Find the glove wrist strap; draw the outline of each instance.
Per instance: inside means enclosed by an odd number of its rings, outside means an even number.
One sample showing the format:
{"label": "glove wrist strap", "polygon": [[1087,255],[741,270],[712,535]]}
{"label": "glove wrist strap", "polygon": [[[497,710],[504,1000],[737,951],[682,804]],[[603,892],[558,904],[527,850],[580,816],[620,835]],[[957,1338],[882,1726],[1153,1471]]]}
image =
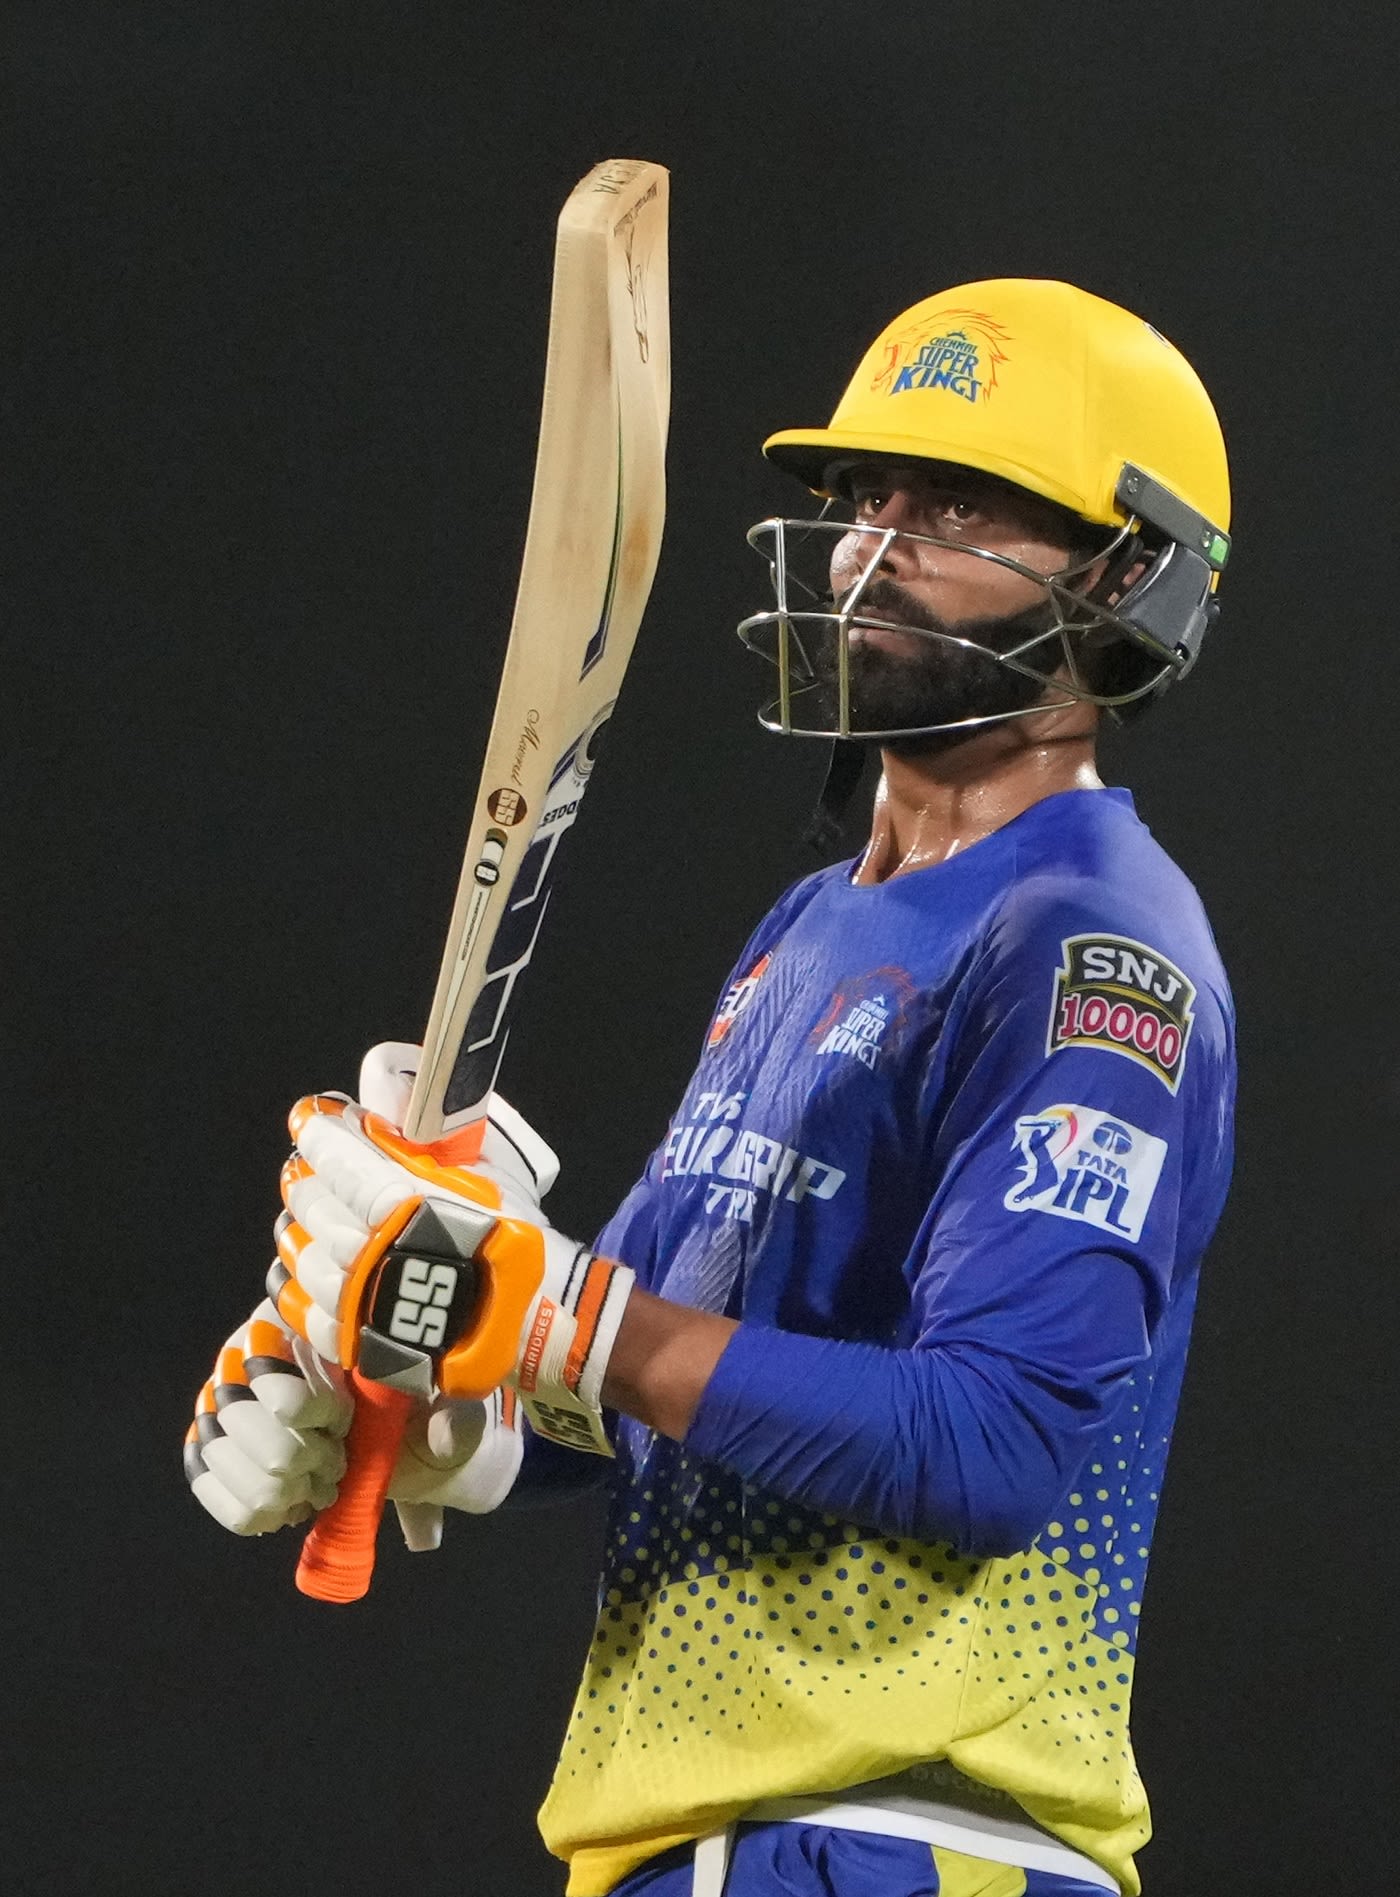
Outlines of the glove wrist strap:
{"label": "glove wrist strap", "polygon": [[537,1434],[577,1450],[611,1456],[614,1451],[603,1424],[601,1393],[608,1363],[636,1277],[625,1265],[598,1257],[552,1230],[545,1231],[546,1255],[545,1288],[531,1312],[523,1337],[515,1381],[527,1418]]}

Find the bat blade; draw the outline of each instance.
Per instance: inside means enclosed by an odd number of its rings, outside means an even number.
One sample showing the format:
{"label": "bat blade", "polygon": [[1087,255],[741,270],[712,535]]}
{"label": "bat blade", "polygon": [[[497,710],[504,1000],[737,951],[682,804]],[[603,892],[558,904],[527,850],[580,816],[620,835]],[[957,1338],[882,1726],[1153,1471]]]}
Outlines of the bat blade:
{"label": "bat blade", "polygon": [[533,953],[559,856],[590,777],[598,743],[630,658],[657,562],[665,508],[664,468],[670,375],[667,245],[668,175],[661,167],[637,161],[611,161],[595,168],[568,197],[559,221],[542,422],[525,552],[506,661],[418,1076],[404,1130],[413,1140],[432,1141],[481,1119],[499,1064],[520,976]]}

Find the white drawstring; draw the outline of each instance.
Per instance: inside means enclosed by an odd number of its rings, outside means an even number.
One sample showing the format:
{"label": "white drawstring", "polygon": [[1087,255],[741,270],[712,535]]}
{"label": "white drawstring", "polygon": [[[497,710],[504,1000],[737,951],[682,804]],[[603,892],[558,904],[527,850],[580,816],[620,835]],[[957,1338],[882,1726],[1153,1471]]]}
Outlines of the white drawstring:
{"label": "white drawstring", "polygon": [[731,1825],[697,1840],[694,1847],[693,1897],[723,1897],[735,1828]]}

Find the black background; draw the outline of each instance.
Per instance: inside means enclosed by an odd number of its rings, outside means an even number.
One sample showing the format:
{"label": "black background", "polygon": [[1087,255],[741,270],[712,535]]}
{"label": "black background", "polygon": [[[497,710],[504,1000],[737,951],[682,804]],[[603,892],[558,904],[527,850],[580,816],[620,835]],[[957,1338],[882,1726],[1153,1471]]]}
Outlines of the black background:
{"label": "black background", "polygon": [[1391,1592],[1382,1525],[1394,1496],[1395,786],[1393,303],[1395,13],[1375,5],[1289,27],[1273,8],[768,5],[62,5],[9,5],[16,223],[4,249],[12,321],[0,446],[6,470],[4,1081],[7,1105],[5,1696],[20,1725],[3,1781],[6,1892],[553,1892],[562,1881],[532,1830],[587,1635],[597,1522],[592,1504],[451,1523],[444,1553],[416,1559],[387,1544],[373,1598],[356,1610],[313,1607],[292,1592],[293,1544],[228,1539],[185,1496],[177,1449],[215,1345],[258,1293],[287,1103],[312,1085],[353,1085],[360,1050],[424,1020],[513,595],[532,464],[554,215],[574,180],[602,156],[639,155],[671,165],[675,386],[668,537],[649,618],[512,1042],[504,1084],[565,1155],[555,1221],[595,1229],[666,1122],[720,979],[762,908],[806,864],[796,845],[819,761],[752,723],[764,680],[730,633],[763,577],[741,533],[790,492],[755,452],[774,427],[823,421],[863,346],[895,312],[939,286],[997,273],[1063,276],[1146,314],[1195,362],[1226,420],[1238,499],[1224,622],[1195,677],[1107,761],[1203,891],[1239,993],[1243,1071],[1238,1183],[1209,1267],[1143,1630],[1135,1730],[1160,1834],[1142,1861],[1150,1897],[1381,1889]]}

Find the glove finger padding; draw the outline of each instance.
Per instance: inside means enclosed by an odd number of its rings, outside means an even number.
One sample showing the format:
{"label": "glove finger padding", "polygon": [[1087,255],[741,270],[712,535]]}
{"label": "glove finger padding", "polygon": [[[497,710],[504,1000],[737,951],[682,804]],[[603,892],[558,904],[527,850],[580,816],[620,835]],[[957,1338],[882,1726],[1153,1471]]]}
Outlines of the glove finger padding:
{"label": "glove finger padding", "polygon": [[[333,1493],[344,1468],[344,1450],[338,1442],[327,1446],[333,1460],[321,1468],[307,1467],[294,1473],[266,1470],[233,1437],[226,1435],[207,1444],[204,1450],[206,1477],[211,1476],[233,1504],[245,1511],[250,1525],[244,1532],[264,1532],[267,1526],[280,1526],[290,1519],[289,1512],[312,1500],[313,1485]],[[202,1490],[196,1487],[196,1494],[205,1499]],[[255,1517],[261,1526],[252,1526]]]}
{"label": "glove finger padding", "polygon": [[420,1045],[390,1041],[376,1044],[364,1055],[359,1072],[357,1098],[364,1107],[398,1129],[403,1127],[422,1055]]}
{"label": "glove finger padding", "polygon": [[[306,1521],[333,1502],[345,1465],[344,1440],[355,1408],[343,1373],[282,1327],[266,1300],[219,1351],[213,1374],[201,1391],[185,1447],[185,1469],[192,1491],[210,1515],[233,1533],[250,1537]],[[523,1449],[519,1406],[512,1391],[496,1390],[483,1401],[457,1402],[441,1396],[415,1413],[388,1493],[400,1503],[406,1541],[411,1548],[434,1547],[440,1540],[442,1507],[480,1514],[499,1506],[517,1477]]]}
{"label": "glove finger padding", "polygon": [[353,1403],[342,1371],[299,1338],[285,1336],[275,1324],[268,1327],[278,1332],[289,1355],[289,1364],[279,1373],[274,1359],[249,1360],[249,1381],[258,1401],[291,1430],[323,1429],[340,1438],[348,1432],[353,1413]]}
{"label": "glove finger padding", "polygon": [[515,1108],[494,1092],[489,1098],[487,1123],[482,1143],[481,1162],[501,1175],[516,1190],[538,1207],[557,1181],[560,1161],[554,1151]]}
{"label": "glove finger padding", "polygon": [[313,1171],[307,1160],[300,1156],[285,1163],[281,1179],[282,1196],[286,1210],[304,1229],[308,1238],[323,1246],[333,1264],[343,1269],[351,1263],[364,1242],[366,1225],[341,1203],[324,1179]]}
{"label": "glove finger padding", "polygon": [[429,1503],[473,1513],[486,1513],[499,1506],[515,1481],[523,1454],[520,1408],[513,1391],[497,1390],[483,1401],[458,1401],[440,1396],[410,1427],[389,1491],[390,1499],[408,1504]]}
{"label": "glove finger padding", "polygon": [[459,1402],[439,1396],[410,1426],[388,1494],[396,1509],[406,1547],[412,1552],[430,1551],[441,1544],[444,1507],[479,1514],[495,1509],[505,1499],[519,1472],[524,1449],[519,1408],[510,1390],[498,1390],[484,1401]]}
{"label": "glove finger padding", "polygon": [[363,1131],[363,1115],[343,1103],[323,1096],[294,1110],[296,1140],[300,1155],[315,1174],[322,1190],[332,1195],[347,1216],[368,1231],[382,1224],[408,1198],[422,1196],[422,1182],[378,1147]]}
{"label": "glove finger padding", "polygon": [[306,1517],[330,1502],[345,1465],[342,1439],[354,1409],[342,1380],[325,1365],[308,1374],[311,1354],[288,1338],[266,1302],[221,1348],[213,1375],[201,1391],[185,1446],[185,1471],[193,1493],[212,1516],[236,1534],[260,1534]]}

